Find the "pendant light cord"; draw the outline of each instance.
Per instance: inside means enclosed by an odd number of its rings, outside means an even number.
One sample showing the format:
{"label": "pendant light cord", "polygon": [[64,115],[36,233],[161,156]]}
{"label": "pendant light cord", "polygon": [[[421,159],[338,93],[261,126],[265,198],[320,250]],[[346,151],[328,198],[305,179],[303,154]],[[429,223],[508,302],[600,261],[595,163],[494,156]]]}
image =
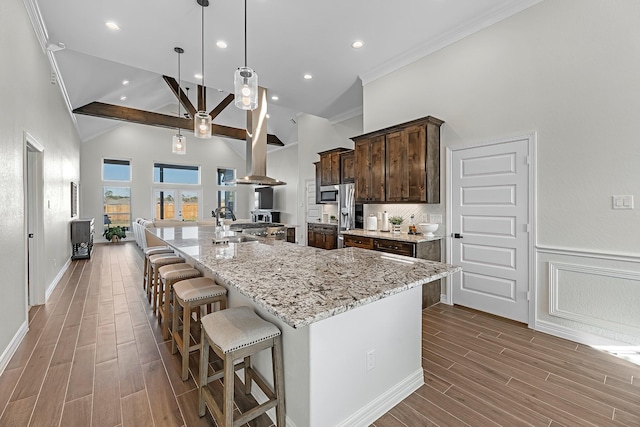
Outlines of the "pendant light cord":
{"label": "pendant light cord", "polygon": [[[180,52],[178,50],[178,102],[178,116],[180,119],[181,115],[181,91],[180,87],[181,77],[180,71],[181,67],[180,55],[181,56]],[[179,126],[178,129],[178,135],[181,135],[181,130]]]}
{"label": "pendant light cord", "polygon": [[245,69],[247,66],[247,0],[244,0],[244,55]]}
{"label": "pendant light cord", "polygon": [[202,84],[203,88],[205,88],[204,63],[204,50],[205,52],[204,45],[204,9],[205,11],[204,0],[202,3],[201,11],[202,9],[201,18],[201,28],[201,57],[202,79]]}

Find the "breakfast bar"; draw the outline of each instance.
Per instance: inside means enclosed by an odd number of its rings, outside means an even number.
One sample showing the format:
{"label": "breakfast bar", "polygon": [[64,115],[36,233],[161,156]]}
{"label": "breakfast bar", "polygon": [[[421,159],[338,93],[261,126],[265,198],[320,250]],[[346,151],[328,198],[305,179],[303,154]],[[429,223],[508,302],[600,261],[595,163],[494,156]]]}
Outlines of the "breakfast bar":
{"label": "breakfast bar", "polygon": [[[278,326],[283,335],[287,426],[308,427],[368,425],[423,384],[421,361],[421,285],[460,271],[459,267],[436,262],[388,254],[352,247],[330,251],[292,244],[282,240],[263,238],[244,240],[241,233],[229,232],[229,239],[220,239],[220,232],[211,226],[147,228],[149,241],[170,245],[206,276],[211,277],[228,289],[229,307],[249,305],[262,317]],[[254,366],[270,381],[270,355],[255,358]],[[259,402],[265,398],[254,390],[254,395]]]}

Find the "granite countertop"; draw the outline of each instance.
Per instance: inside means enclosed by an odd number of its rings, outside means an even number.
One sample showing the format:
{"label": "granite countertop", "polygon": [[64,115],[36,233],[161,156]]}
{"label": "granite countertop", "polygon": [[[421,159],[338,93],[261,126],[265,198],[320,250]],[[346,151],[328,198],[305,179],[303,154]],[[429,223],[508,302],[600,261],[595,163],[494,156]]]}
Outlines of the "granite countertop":
{"label": "granite countertop", "polygon": [[422,234],[413,235],[405,232],[397,234],[392,232],[370,231],[359,229],[353,229],[342,231],[341,234],[346,235],[351,235],[363,237],[367,237],[401,241],[405,242],[416,243],[426,242],[443,239],[444,236],[435,235],[433,236],[426,236]]}
{"label": "granite countertop", "polygon": [[395,294],[447,276],[462,268],[437,262],[405,257],[350,247],[337,250],[326,250],[293,244],[282,240],[262,239],[255,241],[222,245],[214,245],[215,229],[209,226],[171,227],[148,230],[177,250],[192,258],[200,268],[208,269],[223,284],[236,290],[292,327],[299,328]]}

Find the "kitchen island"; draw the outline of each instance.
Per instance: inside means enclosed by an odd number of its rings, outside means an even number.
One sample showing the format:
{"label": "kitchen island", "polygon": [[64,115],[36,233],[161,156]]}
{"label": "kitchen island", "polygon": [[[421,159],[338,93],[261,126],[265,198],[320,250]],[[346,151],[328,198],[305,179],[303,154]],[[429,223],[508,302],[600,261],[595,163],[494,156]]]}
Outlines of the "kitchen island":
{"label": "kitchen island", "polygon": [[[391,255],[357,248],[347,248],[330,251],[292,244],[281,240],[267,239],[218,245],[212,242],[217,237],[213,226],[150,229],[146,230],[183,254],[193,265],[228,288],[229,306],[250,305],[264,318],[278,325],[283,334],[286,406],[288,426],[311,427],[368,425],[424,383],[421,361],[421,285],[461,270],[457,267],[436,262]],[[255,358],[255,367],[270,380],[270,356],[266,353]],[[260,402],[264,396],[256,395]]]}

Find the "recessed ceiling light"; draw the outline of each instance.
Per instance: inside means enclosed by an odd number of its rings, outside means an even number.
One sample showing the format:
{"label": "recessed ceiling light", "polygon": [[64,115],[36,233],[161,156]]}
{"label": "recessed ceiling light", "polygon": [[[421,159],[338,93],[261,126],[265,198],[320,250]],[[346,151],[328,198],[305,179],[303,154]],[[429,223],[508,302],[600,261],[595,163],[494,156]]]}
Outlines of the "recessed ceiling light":
{"label": "recessed ceiling light", "polygon": [[310,74],[306,74],[302,77],[304,77],[304,79],[309,80],[313,78],[314,77]]}
{"label": "recessed ceiling light", "polygon": [[200,80],[202,79],[202,75],[200,74],[195,74],[194,76],[195,78]]}
{"label": "recessed ceiling light", "polygon": [[226,49],[228,46],[226,42],[222,40],[220,40],[216,42],[217,47],[221,48],[222,49]]}
{"label": "recessed ceiling light", "polygon": [[279,100],[279,97],[276,95],[274,95],[270,98],[275,101]]}
{"label": "recessed ceiling light", "polygon": [[120,100],[123,101],[127,99],[127,96],[122,96],[121,95]]}
{"label": "recessed ceiling light", "polygon": [[123,80],[122,83],[122,85],[128,85],[130,83],[129,80]]}
{"label": "recessed ceiling light", "polygon": [[363,48],[364,42],[360,40],[356,40],[351,44],[352,48],[357,49]]}
{"label": "recessed ceiling light", "polygon": [[109,29],[115,31],[120,30],[120,28],[117,23],[116,23],[112,21],[109,21],[104,24],[109,28]]}

